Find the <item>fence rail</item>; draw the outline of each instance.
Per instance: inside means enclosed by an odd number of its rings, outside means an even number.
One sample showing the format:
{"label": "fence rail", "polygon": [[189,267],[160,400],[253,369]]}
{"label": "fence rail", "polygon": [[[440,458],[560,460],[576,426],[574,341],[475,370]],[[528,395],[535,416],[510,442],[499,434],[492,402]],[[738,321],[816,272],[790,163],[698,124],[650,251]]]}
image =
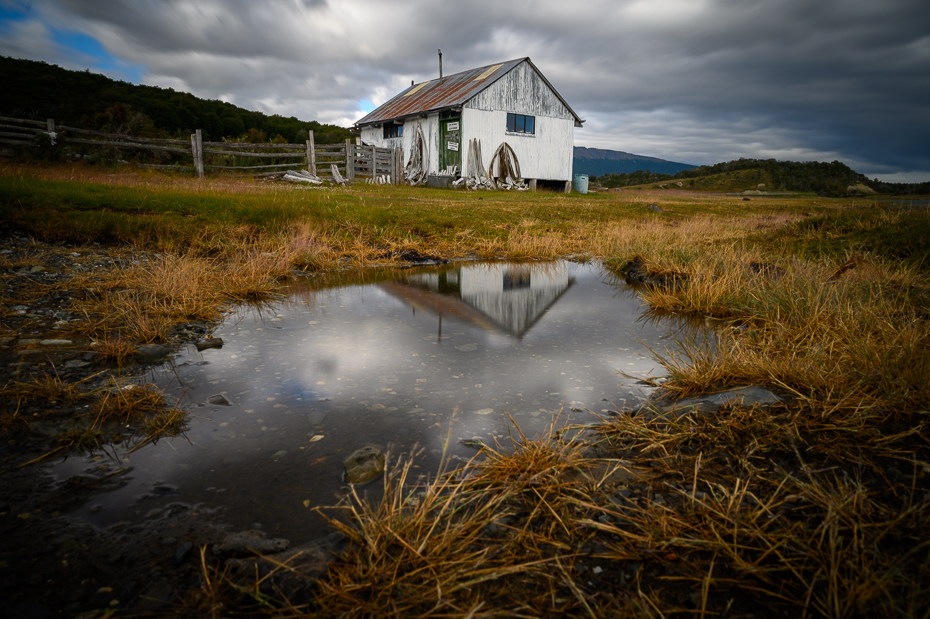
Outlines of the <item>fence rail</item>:
{"label": "fence rail", "polygon": [[[392,184],[401,184],[403,180],[403,160],[400,148],[385,148],[355,144],[351,139],[339,144],[315,145],[312,130],[304,144],[292,144],[221,142],[203,142],[200,128],[191,134],[190,141],[175,139],[144,138],[57,125],[52,118],[44,122],[0,116],[0,144],[23,145],[34,143],[37,135],[48,135],[53,146],[65,145],[92,146],[104,149],[144,150],[159,153],[191,156],[190,163],[157,164],[140,162],[139,167],[157,169],[193,170],[202,178],[208,170],[239,170],[252,172],[266,169],[302,168],[321,178],[332,179],[333,164],[346,180],[365,179],[377,180],[387,177]],[[255,160],[257,165],[249,165],[247,160]],[[279,162],[289,159],[293,162]]]}

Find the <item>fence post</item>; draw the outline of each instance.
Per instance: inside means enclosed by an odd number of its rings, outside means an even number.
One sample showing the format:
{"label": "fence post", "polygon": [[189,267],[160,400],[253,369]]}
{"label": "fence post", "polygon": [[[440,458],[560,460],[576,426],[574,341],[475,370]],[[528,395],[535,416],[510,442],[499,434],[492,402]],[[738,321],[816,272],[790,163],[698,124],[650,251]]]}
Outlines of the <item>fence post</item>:
{"label": "fence post", "polygon": [[308,166],[308,171],[315,176],[317,175],[314,138],[313,130],[308,131],[308,139],[306,142]]}
{"label": "fence post", "polygon": [[192,152],[195,169],[199,178],[204,178],[204,163],[203,158],[202,135],[201,130],[197,129],[195,133],[191,134]]}
{"label": "fence post", "polygon": [[373,181],[371,182],[375,183],[378,177],[377,162],[377,148],[374,144],[370,146],[371,150],[371,172]]}
{"label": "fence post", "polygon": [[354,181],[355,171],[355,167],[354,146],[351,139],[346,139],[345,145],[346,155],[346,180],[350,182]]}
{"label": "fence post", "polygon": [[400,147],[394,147],[392,155],[392,180],[394,185],[401,185],[403,180],[403,149]]}

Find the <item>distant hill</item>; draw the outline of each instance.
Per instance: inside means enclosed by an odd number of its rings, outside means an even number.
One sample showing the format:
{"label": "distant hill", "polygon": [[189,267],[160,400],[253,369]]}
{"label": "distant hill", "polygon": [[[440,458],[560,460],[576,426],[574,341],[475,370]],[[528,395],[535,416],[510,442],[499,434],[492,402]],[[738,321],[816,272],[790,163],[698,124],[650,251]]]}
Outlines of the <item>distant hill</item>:
{"label": "distant hill", "polygon": [[743,158],[710,166],[702,166],[675,174],[673,178],[687,188],[732,191],[736,190],[759,189],[793,192],[812,193],[824,196],[841,196],[860,193],[876,193],[888,195],[925,195],[930,192],[930,182],[920,183],[889,183],[869,178],[851,169],[840,161],[826,162],[803,162],[749,159]]}
{"label": "distant hill", "polygon": [[694,167],[671,174],[653,172],[613,173],[601,176],[596,179],[597,184],[606,187],[648,187],[654,189],[724,192],[773,192],[804,193],[838,197],[862,194],[871,194],[920,196],[930,194],[930,183],[888,183],[868,178],[864,175],[856,172],[841,162],[805,162],[747,159],[742,158],[709,166]]}
{"label": "distant hill", "polygon": [[152,86],[136,85],[86,71],[72,71],[40,61],[23,60],[0,56],[0,116],[40,119],[54,118],[57,123],[81,128],[148,137],[187,137],[196,129],[201,129],[206,140],[218,141],[225,137],[238,138],[248,134],[250,141],[274,140],[279,135],[285,142],[298,143],[306,140],[308,130],[313,130],[315,143],[337,143],[353,137],[347,128],[248,110],[223,101],[202,99],[188,93]]}
{"label": "distant hill", "polygon": [[578,174],[585,174],[596,176],[611,174],[629,173],[648,170],[653,173],[672,174],[696,167],[690,164],[669,161],[661,159],[619,151],[581,147],[575,146],[573,157],[573,173]]}

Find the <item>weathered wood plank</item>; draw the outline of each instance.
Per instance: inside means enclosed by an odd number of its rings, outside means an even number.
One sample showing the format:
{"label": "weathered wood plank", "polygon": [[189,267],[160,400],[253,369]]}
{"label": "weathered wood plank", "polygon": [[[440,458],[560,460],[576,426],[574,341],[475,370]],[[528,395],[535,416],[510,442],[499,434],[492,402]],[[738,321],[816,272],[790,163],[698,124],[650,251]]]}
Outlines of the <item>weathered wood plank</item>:
{"label": "weathered wood plank", "polygon": [[47,121],[39,121],[24,119],[10,117],[0,116],[0,121],[5,121],[31,125],[40,127],[44,129],[47,125]]}
{"label": "weathered wood plank", "polygon": [[57,131],[61,132],[72,133],[95,136],[109,139],[120,140],[130,140],[136,142],[155,144],[182,145],[187,145],[189,141],[172,139],[148,138],[95,131],[65,126],[59,126]]}
{"label": "weathered wood plank", "polygon": [[277,157],[282,158],[299,158],[306,159],[306,153],[295,153],[291,152],[285,153],[257,153],[211,149],[206,148],[202,151],[206,154],[230,155],[238,157],[271,158]]}
{"label": "weathered wood plank", "polygon": [[166,146],[117,141],[99,140],[89,140],[74,138],[60,138],[58,141],[62,143],[91,145],[94,146],[101,146],[110,145],[118,147],[130,148],[168,152],[183,154],[191,154],[191,148],[181,148]]}
{"label": "weathered wood plank", "polygon": [[253,166],[231,166],[209,165],[205,165],[205,168],[212,169],[239,170],[248,170],[272,168],[276,168],[289,167],[294,168],[298,166],[302,167],[304,164],[301,162],[296,162],[292,163],[259,165]]}
{"label": "weathered wood plank", "polygon": [[204,162],[203,157],[202,134],[200,129],[197,129],[194,134],[191,135],[192,147],[192,152],[194,160],[194,164],[198,177],[202,179],[204,176]]}
{"label": "weathered wood plank", "polygon": [[307,150],[308,170],[311,174],[316,174],[316,161],[314,143],[314,133],[311,129],[308,133],[308,139],[306,143]]}
{"label": "weathered wood plank", "polygon": [[185,171],[192,170],[193,166],[178,165],[156,164],[135,164],[139,166],[138,167],[150,169],[172,169],[181,171]]}
{"label": "weathered wood plank", "polygon": [[215,147],[221,147],[229,149],[279,149],[302,150],[306,147],[302,144],[294,144],[284,143],[280,144],[264,143],[245,143],[223,142],[203,142],[204,146]]}
{"label": "weathered wood plank", "polygon": [[29,134],[10,132],[0,132],[0,136],[7,137],[20,138],[24,139],[29,140],[35,136],[33,135],[38,135],[38,133],[33,134]]}
{"label": "weathered wood plank", "polygon": [[0,123],[0,129],[8,129],[16,131],[23,133],[27,133],[32,135],[44,132],[40,129],[38,129],[31,127],[25,127],[21,126],[4,124]]}

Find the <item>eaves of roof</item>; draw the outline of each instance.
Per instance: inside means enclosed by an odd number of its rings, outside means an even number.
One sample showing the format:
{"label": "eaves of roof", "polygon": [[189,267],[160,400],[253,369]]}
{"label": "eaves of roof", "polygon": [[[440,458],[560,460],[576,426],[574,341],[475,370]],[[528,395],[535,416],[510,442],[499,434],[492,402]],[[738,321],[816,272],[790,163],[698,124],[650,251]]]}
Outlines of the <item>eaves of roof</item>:
{"label": "eaves of roof", "polygon": [[583,122],[529,58],[525,57],[469,70],[411,86],[355,123],[356,128],[366,125],[402,119],[444,110],[460,106],[487,88],[524,61],[530,65],[565,106],[574,117],[576,126],[580,126]]}

